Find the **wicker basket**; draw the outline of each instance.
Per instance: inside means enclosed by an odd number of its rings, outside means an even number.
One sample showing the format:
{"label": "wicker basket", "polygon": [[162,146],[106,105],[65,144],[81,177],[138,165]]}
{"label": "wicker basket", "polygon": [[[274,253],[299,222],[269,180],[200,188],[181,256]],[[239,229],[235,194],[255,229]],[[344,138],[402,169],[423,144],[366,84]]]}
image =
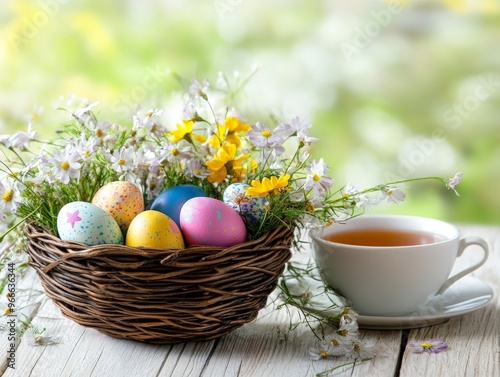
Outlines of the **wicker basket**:
{"label": "wicker basket", "polygon": [[120,245],[106,245],[90,247],[80,243],[63,241],[33,224],[27,224],[25,230],[31,266],[37,271],[46,293],[60,309],[63,315],[81,325],[93,328],[112,337],[129,339],[156,344],[168,344],[192,341],[204,341],[220,337],[255,319],[259,310],[265,306],[268,296],[276,287],[279,278],[291,256],[290,249],[294,231],[285,227],[274,230],[257,240],[226,248],[207,247],[201,246],[178,250],[134,248]]}

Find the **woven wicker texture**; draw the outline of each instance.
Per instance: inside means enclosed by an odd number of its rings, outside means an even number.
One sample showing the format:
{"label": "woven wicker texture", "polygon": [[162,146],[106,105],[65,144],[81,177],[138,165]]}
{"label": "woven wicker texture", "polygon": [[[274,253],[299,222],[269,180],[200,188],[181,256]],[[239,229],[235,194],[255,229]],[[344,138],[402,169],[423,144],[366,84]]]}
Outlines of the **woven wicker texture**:
{"label": "woven wicker texture", "polygon": [[28,240],[27,248],[30,258],[30,265],[37,271],[46,293],[60,309],[63,315],[81,325],[93,328],[112,337],[129,339],[156,344],[168,344],[191,341],[204,341],[220,337],[253,320],[265,305],[269,294],[275,289],[279,278],[291,256],[290,249],[293,237],[293,229],[283,228],[276,229],[257,240],[237,245],[226,249],[200,246],[177,250],[135,248],[119,245],[106,245],[89,247],[79,243],[62,241],[38,227],[28,224],[24,230]]}

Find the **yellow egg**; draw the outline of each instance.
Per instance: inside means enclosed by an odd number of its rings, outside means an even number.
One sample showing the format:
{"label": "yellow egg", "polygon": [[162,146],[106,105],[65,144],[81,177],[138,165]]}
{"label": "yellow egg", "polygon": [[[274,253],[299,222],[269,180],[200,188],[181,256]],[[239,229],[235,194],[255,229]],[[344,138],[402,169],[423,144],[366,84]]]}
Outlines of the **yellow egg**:
{"label": "yellow egg", "polygon": [[92,200],[92,204],[101,208],[110,214],[116,221],[118,223],[123,234],[125,234],[131,222],[140,212],[144,211],[144,201],[142,193],[139,187],[130,182],[124,181],[113,181],[101,187],[94,196]]}
{"label": "yellow egg", "polygon": [[175,222],[166,215],[160,212],[153,210],[147,210],[137,215],[131,222],[126,235],[126,246],[140,247],[174,249],[181,249],[185,248],[182,234]]}

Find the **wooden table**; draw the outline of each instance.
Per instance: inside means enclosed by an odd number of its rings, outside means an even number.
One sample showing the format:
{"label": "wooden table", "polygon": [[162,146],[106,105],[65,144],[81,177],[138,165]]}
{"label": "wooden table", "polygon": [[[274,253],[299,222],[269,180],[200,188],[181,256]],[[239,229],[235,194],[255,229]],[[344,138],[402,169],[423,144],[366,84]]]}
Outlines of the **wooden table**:
{"label": "wooden table", "polygon": [[[259,377],[276,376],[313,376],[317,373],[344,363],[346,359],[333,359],[313,361],[308,358],[308,348],[316,343],[313,336],[304,326],[292,332],[284,339],[290,316],[283,310],[279,311],[264,309],[257,320],[215,341],[159,346],[111,338],[91,329],[82,327],[62,317],[53,303],[40,292],[40,285],[34,271],[29,271],[16,285],[16,305],[24,307],[17,312],[16,321],[30,322],[39,329],[47,328],[45,336],[52,336],[55,344],[36,346],[29,329],[22,337],[16,336],[14,349],[15,369],[9,368],[6,355],[10,352],[8,317],[0,334],[0,351],[3,356],[0,361],[0,370],[4,376],[28,377],[57,376],[103,376],[107,377],[124,376],[215,376],[255,376]],[[496,295],[487,305],[474,312],[450,319],[442,324],[411,330],[361,330],[365,342],[375,346],[376,358],[332,374],[336,376],[441,376],[500,376],[500,302],[497,293],[500,288],[500,228],[492,226],[470,226],[460,226],[464,235],[477,235],[485,238],[492,250],[488,262],[473,274],[494,289]],[[448,351],[436,354],[414,354],[406,342],[430,340],[438,337],[444,338],[448,344]]]}

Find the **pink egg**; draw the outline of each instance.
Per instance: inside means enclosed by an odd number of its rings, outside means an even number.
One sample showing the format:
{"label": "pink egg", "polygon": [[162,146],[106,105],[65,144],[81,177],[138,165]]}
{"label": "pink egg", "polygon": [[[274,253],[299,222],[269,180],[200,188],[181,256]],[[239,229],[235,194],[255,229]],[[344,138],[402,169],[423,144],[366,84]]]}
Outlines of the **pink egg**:
{"label": "pink egg", "polygon": [[239,243],[245,242],[247,238],[247,231],[244,223],[239,214],[232,208],[223,202],[214,198],[204,197],[196,197],[187,201],[182,208],[180,214],[180,220],[181,230],[188,245],[206,245],[224,247],[229,247]]}

